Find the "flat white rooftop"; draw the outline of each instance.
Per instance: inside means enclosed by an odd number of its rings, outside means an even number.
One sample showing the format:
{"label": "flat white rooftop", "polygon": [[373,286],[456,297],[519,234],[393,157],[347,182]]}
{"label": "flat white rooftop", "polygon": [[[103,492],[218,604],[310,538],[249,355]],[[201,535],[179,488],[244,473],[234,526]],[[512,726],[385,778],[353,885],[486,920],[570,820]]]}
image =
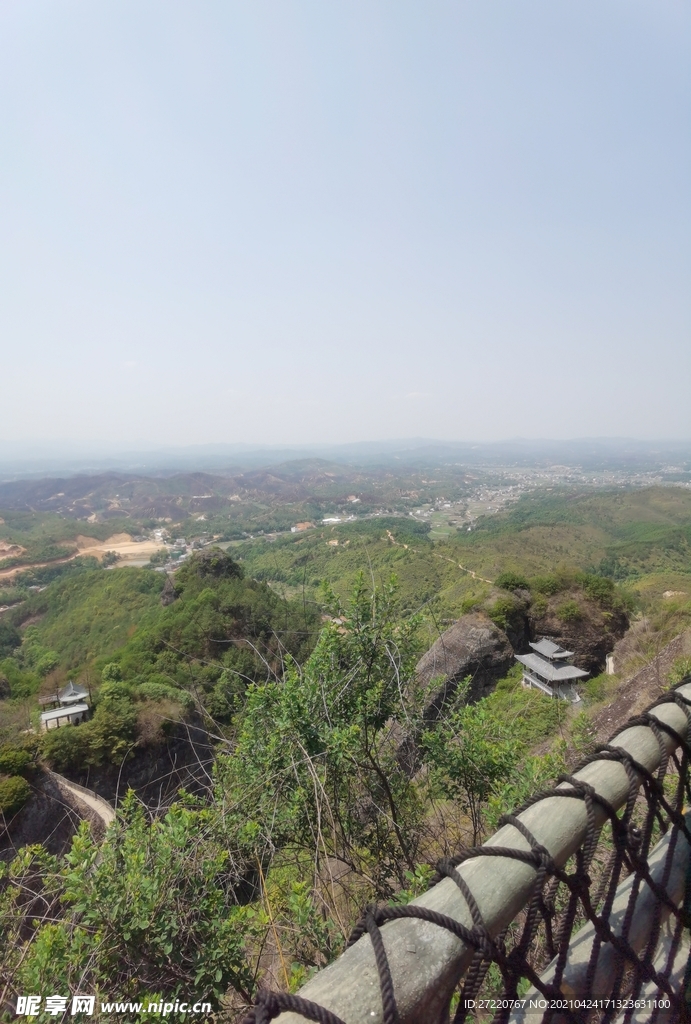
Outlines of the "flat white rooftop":
{"label": "flat white rooftop", "polygon": [[68,718],[81,713],[88,711],[89,707],[85,702],[67,707],[58,708],[50,710],[41,714],[41,721],[46,722],[62,718]]}

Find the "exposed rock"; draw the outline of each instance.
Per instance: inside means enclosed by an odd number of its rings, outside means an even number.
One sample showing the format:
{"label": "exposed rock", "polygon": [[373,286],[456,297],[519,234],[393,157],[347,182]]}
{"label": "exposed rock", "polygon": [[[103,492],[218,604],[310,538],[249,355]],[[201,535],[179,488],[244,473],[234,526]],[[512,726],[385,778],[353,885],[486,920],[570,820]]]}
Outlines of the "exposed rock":
{"label": "exposed rock", "polygon": [[624,636],[629,626],[628,618],[623,611],[602,609],[592,601],[578,600],[581,611],[580,617],[568,622],[561,621],[556,611],[568,595],[562,594],[551,600],[545,613],[539,617],[531,617],[530,625],[533,638],[537,639],[545,637],[574,652],[574,664],[595,676],[604,671],[607,654],[612,651],[617,640]]}
{"label": "exposed rock", "polygon": [[425,691],[424,712],[426,720],[432,721],[438,718],[444,705],[452,700],[459,684],[467,677],[471,677],[469,700],[475,701],[489,694],[498,680],[506,674],[514,662],[512,647],[506,634],[489,619],[479,613],[472,613],[462,617],[442,634],[417,665],[417,679]]}
{"label": "exposed rock", "polygon": [[80,803],[69,793],[62,792],[54,780],[46,773],[38,773],[32,784],[33,792],[26,804],[7,822],[4,829],[0,827],[0,861],[10,861],[20,847],[41,843],[54,855],[61,855],[67,852],[82,820],[89,820],[95,839],[100,840],[106,832],[98,815]]}
{"label": "exposed rock", "polygon": [[166,574],[166,579],[160,597],[161,604],[165,607],[171,604],[175,601],[177,596],[173,579],[170,574]]}
{"label": "exposed rock", "polygon": [[514,650],[521,651],[532,638],[529,612],[531,600],[530,591],[522,589],[513,590],[514,610],[507,617],[505,632]]}

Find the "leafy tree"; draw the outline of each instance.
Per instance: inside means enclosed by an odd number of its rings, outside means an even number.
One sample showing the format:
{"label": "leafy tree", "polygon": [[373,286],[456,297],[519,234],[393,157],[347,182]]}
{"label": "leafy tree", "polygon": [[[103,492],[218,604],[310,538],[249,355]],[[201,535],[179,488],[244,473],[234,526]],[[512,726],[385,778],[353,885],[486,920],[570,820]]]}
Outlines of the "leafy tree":
{"label": "leafy tree", "polygon": [[31,787],[25,779],[19,776],[12,776],[4,778],[0,778],[0,812],[6,815],[11,815],[20,809],[31,794]]}
{"label": "leafy tree", "polygon": [[62,772],[72,769],[79,769],[90,762],[90,743],[89,722],[75,727],[65,727],[48,730],[41,739],[41,753],[54,770]]}
{"label": "leafy tree", "polygon": [[18,630],[8,622],[0,620],[0,657],[5,657],[22,644],[22,639]]}
{"label": "leafy tree", "polygon": [[492,714],[483,701],[477,704],[457,707],[437,728],[423,733],[422,744],[433,783],[442,797],[457,801],[462,809],[470,818],[473,833],[472,840],[474,846],[483,832],[485,810],[490,799],[511,775],[518,763],[521,747],[509,723]]}
{"label": "leafy tree", "polygon": [[60,659],[58,654],[53,651],[47,651],[40,656],[35,665],[35,670],[39,676],[44,677],[59,665]]}
{"label": "leafy tree", "polygon": [[529,584],[526,578],[521,574],[511,571],[507,571],[500,574],[495,581],[496,586],[511,591],[519,589],[529,589]]}
{"label": "leafy tree", "polygon": [[166,565],[170,558],[170,551],[166,548],[160,548],[150,556],[149,564],[154,567]]}
{"label": "leafy tree", "polygon": [[320,863],[326,857],[337,856],[368,881],[377,895],[391,895],[393,878],[405,883],[405,869],[414,870],[423,812],[415,788],[398,759],[392,723],[398,721],[407,727],[414,712],[414,670],[420,650],[416,619],[397,625],[394,613],[395,582],[372,594],[361,576],[347,610],[333,603],[336,621],[328,623],[302,673],[293,662],[282,678],[249,687],[233,754],[219,759],[219,799],[235,807],[235,822],[244,842],[258,857],[285,845],[308,852]]}
{"label": "leafy tree", "polygon": [[59,771],[87,766],[97,766],[109,763],[120,763],[136,744],[137,707],[129,695],[129,688],[123,683],[107,683],[102,686],[92,720],[82,724],[49,730],[42,738],[42,753],[51,765]]}
{"label": "leafy tree", "polygon": [[[256,971],[246,947],[254,935],[263,936],[265,921],[251,906],[238,906],[229,854],[217,837],[213,813],[184,802],[173,807],[164,818],[150,821],[132,793],[128,795],[105,843],[98,847],[85,823],[73,840],[71,852],[60,862],[38,847],[25,847],[10,866],[0,866],[3,889],[0,904],[0,980],[16,991],[115,991],[125,1000],[164,990],[167,1000],[194,991],[217,1007],[229,985],[248,1001],[254,989]],[[47,913],[27,919],[24,908],[26,886],[38,873],[44,881],[40,900]]]}
{"label": "leafy tree", "polygon": [[10,694],[13,698],[30,696],[39,690],[41,683],[40,678],[32,672],[24,670],[15,658],[6,658],[0,664],[0,669],[9,686]]}
{"label": "leafy tree", "polygon": [[111,663],[105,665],[101,673],[101,678],[103,683],[114,682],[120,682],[123,678],[122,671],[118,663]]}

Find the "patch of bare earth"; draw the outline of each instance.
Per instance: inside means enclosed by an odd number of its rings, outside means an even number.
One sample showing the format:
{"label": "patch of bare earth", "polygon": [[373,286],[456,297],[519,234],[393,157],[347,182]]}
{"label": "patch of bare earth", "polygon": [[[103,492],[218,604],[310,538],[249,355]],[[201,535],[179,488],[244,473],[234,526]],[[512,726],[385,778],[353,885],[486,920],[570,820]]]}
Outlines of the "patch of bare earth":
{"label": "patch of bare earth", "polygon": [[[31,568],[42,568],[46,566],[67,562],[81,556],[87,555],[101,561],[107,552],[115,552],[119,557],[118,565],[125,566],[130,562],[147,560],[163,546],[159,543],[154,541],[134,542],[129,534],[123,533],[113,535],[104,541],[100,541],[95,538],[82,535],[77,536],[75,541],[76,549],[71,555],[48,562],[29,563],[0,571],[0,580],[9,580],[19,574]],[[25,549],[18,548],[12,555],[22,554]],[[9,556],[0,554],[0,558]]]}
{"label": "patch of bare earth", "polygon": [[9,541],[0,539],[0,560],[11,557],[17,557],[23,554],[27,550],[20,545],[13,543]]}
{"label": "patch of bare earth", "polygon": [[103,542],[94,538],[81,535],[77,536],[76,541],[78,548],[78,554],[94,557],[101,561],[106,552],[113,552],[120,556],[122,564],[132,560],[148,559],[164,545],[159,542],[149,540],[143,541],[133,541],[132,537],[126,533],[114,534]]}

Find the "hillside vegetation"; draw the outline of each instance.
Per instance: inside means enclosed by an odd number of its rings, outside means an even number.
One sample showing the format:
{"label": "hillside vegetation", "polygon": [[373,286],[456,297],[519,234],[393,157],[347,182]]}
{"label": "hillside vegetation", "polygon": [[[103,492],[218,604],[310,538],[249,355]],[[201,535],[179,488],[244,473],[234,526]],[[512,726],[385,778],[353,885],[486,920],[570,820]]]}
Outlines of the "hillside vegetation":
{"label": "hillside vegetation", "polygon": [[599,575],[624,585],[633,595],[659,597],[667,590],[688,587],[691,594],[691,492],[680,488],[653,488],[635,491],[542,493],[525,496],[503,514],[484,518],[472,532],[458,531],[448,540],[431,542],[427,525],[410,518],[381,518],[321,528],[273,541],[263,540],[241,545],[233,549],[251,575],[271,583],[280,593],[293,594],[305,592],[312,601],[319,602],[319,590],[324,581],[345,596],[359,571],[370,573],[379,584],[394,570],[399,581],[401,605],[410,612],[424,608],[440,621],[452,620],[475,602],[484,600],[492,591],[492,585],[502,573],[513,572],[524,578],[574,571]]}
{"label": "hillside vegetation", "polygon": [[[104,569],[85,559],[18,577],[7,590],[0,625],[0,807],[8,819],[20,812],[45,764],[91,785],[125,777],[137,763],[167,752],[171,771],[183,733],[203,736],[211,754],[187,791],[163,802],[127,795],[103,847],[82,827],[66,857],[28,846],[0,874],[0,981],[9,991],[109,991],[125,999],[167,998],[194,991],[211,1000],[217,1020],[236,1021],[262,983],[293,990],[340,951],[351,926],[369,900],[409,901],[427,885],[434,859],[487,836],[502,815],[575,763],[593,739],[589,715],[618,682],[597,673],[631,618],[664,639],[691,622],[691,493],[678,487],[643,491],[553,492],[525,496],[506,511],[440,540],[431,539],[429,525],[410,515],[379,516],[196,552],[171,576],[146,568]],[[427,716],[416,662],[447,624],[472,609],[504,630],[516,649],[537,633],[571,643],[594,673],[584,688],[584,713],[522,687],[515,668],[484,699],[468,704],[469,681],[461,682],[433,722]],[[71,677],[90,687],[94,711],[88,723],[42,735],[25,731],[38,715],[36,694],[52,692]],[[28,886],[38,895],[26,905]]]}

